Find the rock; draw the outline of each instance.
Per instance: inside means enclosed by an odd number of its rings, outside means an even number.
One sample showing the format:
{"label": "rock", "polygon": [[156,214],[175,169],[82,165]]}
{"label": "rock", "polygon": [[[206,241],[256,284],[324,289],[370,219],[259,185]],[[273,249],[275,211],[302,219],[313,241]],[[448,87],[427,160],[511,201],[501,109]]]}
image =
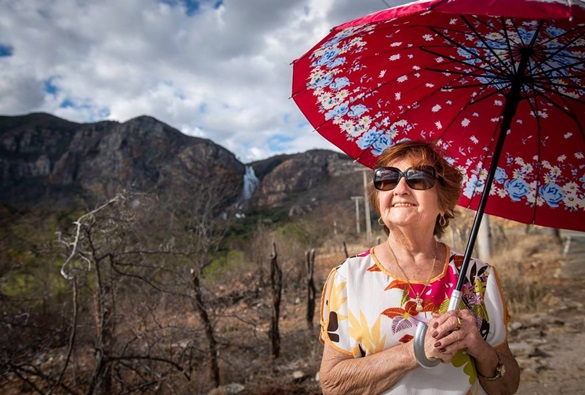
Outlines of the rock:
{"label": "rock", "polygon": [[229,383],[231,384],[224,385],[213,389],[208,392],[208,395],[236,395],[241,393],[245,390],[245,386],[241,384],[237,383]]}
{"label": "rock", "polygon": [[523,328],[523,324],[522,323],[518,321],[514,321],[509,325],[511,330],[517,330]]}
{"label": "rock", "polygon": [[532,326],[541,327],[545,327],[550,324],[554,322],[554,317],[553,317],[549,315],[535,315],[535,316],[531,318],[530,323]]}
{"label": "rock", "polygon": [[515,356],[518,357],[528,357],[534,353],[536,348],[532,345],[525,342],[518,342],[516,343],[510,343],[509,345],[510,349]]}
{"label": "rock", "polygon": [[551,356],[551,354],[545,351],[538,347],[535,347],[533,352],[529,355],[532,357],[543,357],[547,358]]}
{"label": "rock", "polygon": [[[300,154],[275,157],[263,161],[252,163],[257,177],[262,181],[259,187],[255,192],[253,198],[255,205],[260,208],[267,208],[280,206],[288,199],[310,189],[316,189],[328,183],[334,177],[342,177],[344,183],[355,183],[355,188],[347,188],[347,196],[334,196],[336,200],[345,199],[349,201],[351,195],[359,188],[361,177],[355,170],[355,165],[351,159],[343,154],[325,150],[311,150]],[[333,198],[329,192],[319,196],[304,197],[299,196],[290,207],[288,213],[289,217],[298,215],[311,211],[320,201]]]}
{"label": "rock", "polygon": [[302,382],[309,378],[311,376],[299,370],[296,371],[295,371],[291,374],[293,381],[293,382],[298,383]]}

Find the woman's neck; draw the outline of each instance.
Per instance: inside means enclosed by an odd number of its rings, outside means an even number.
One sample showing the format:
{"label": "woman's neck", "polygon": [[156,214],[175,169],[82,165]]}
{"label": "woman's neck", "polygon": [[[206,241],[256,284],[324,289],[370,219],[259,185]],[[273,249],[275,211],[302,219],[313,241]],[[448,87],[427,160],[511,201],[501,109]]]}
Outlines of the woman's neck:
{"label": "woman's neck", "polygon": [[437,241],[431,232],[411,232],[407,233],[398,228],[391,229],[388,239],[389,245],[397,256],[404,259],[412,259],[416,264],[417,261],[432,258],[435,256],[436,246]]}

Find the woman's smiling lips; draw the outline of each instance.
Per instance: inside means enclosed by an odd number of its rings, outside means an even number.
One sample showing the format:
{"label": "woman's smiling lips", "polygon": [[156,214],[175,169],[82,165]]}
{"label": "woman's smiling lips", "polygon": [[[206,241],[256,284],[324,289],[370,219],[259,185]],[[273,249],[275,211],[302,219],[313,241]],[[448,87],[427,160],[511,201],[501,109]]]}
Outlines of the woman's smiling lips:
{"label": "woman's smiling lips", "polygon": [[416,204],[403,202],[393,203],[392,207],[414,207],[415,205]]}

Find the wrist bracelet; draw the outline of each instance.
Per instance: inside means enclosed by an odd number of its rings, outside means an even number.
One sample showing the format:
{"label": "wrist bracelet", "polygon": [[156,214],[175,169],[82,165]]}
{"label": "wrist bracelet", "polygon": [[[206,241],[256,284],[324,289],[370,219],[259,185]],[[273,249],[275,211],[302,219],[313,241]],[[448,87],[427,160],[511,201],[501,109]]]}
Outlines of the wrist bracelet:
{"label": "wrist bracelet", "polygon": [[495,373],[496,374],[492,377],[487,377],[481,374],[478,369],[476,370],[479,377],[483,378],[484,380],[491,381],[497,381],[503,379],[503,378],[505,374],[505,366],[502,362],[499,353],[495,351],[497,356],[498,362],[496,366]]}

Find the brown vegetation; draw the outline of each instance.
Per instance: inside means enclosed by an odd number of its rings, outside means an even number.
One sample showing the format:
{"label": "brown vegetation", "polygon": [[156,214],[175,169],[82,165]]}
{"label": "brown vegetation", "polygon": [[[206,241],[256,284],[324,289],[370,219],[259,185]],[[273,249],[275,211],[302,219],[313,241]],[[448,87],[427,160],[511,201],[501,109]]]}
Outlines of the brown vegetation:
{"label": "brown vegetation", "polygon": [[[316,378],[323,346],[318,342],[318,325],[312,326],[312,318],[318,322],[320,289],[329,271],[345,259],[345,248],[350,255],[361,252],[375,242],[353,232],[352,219],[332,210],[313,221],[306,219],[271,227],[260,222],[243,240],[227,240],[230,223],[213,210],[214,194],[188,212],[175,213],[168,204],[144,195],[130,195],[112,201],[89,215],[78,213],[45,221],[34,215],[5,212],[1,216],[11,224],[3,231],[0,267],[2,316],[0,320],[0,391],[4,394],[30,393],[79,394],[165,393],[185,394],[208,393],[218,386],[232,385],[241,394],[320,394]],[[560,248],[554,235],[526,232],[526,226],[494,219],[491,236],[495,246],[491,262],[498,268],[512,314],[537,308],[531,302],[547,294],[547,284],[534,284],[534,277],[560,262]],[[468,233],[471,213],[464,213],[452,226],[453,232],[445,235],[445,242],[462,251]],[[46,229],[65,229],[58,244]]]}

